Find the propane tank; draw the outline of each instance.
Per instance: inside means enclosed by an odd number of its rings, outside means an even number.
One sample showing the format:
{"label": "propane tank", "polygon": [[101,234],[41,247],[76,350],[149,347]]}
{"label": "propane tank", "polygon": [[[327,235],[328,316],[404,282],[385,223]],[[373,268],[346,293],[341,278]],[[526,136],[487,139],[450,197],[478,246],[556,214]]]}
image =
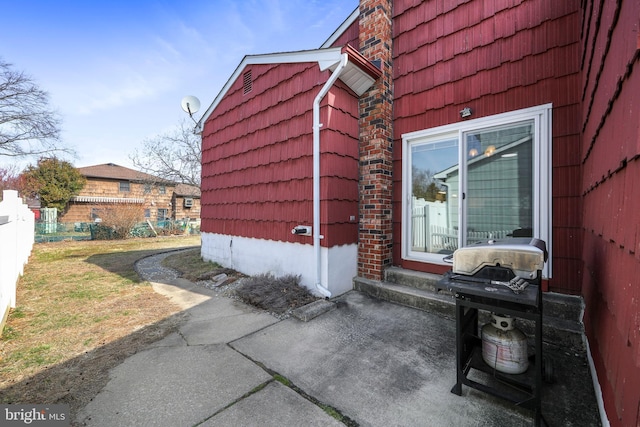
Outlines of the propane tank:
{"label": "propane tank", "polygon": [[482,341],[482,353],[483,359],[486,363],[497,371],[509,374],[520,374],[525,372],[528,368],[528,359],[527,340],[525,334],[514,327],[515,320],[513,318],[492,313],[492,318],[491,322],[483,326],[481,331]]}

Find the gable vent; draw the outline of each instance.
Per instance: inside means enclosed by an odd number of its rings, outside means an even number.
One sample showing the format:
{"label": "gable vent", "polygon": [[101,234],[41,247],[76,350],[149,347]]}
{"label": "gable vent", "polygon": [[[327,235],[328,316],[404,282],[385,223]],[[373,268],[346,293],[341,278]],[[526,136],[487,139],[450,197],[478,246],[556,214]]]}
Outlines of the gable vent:
{"label": "gable vent", "polygon": [[245,72],[243,76],[243,93],[246,94],[252,91],[252,73],[250,69],[249,71]]}

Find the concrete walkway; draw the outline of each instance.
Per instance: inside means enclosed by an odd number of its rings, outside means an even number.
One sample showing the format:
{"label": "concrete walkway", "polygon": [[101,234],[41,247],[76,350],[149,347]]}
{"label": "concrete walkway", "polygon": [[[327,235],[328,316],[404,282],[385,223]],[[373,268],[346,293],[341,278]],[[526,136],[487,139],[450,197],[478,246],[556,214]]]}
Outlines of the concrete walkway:
{"label": "concrete walkway", "polygon": [[[282,320],[213,291],[179,278],[158,266],[161,255],[144,259],[138,266],[139,272],[153,283],[153,287],[186,310],[187,319],[177,332],[134,355],[110,372],[110,381],[91,403],[78,413],[77,424],[92,426],[325,426],[532,426],[531,413],[464,386],[462,397],[449,392],[455,381],[455,326],[453,321],[430,313],[376,300],[353,291],[334,300],[335,309],[306,322],[293,318]],[[599,426],[600,421],[585,355],[567,354],[560,349],[549,349],[554,358],[557,383],[544,386],[543,415],[550,426]]]}

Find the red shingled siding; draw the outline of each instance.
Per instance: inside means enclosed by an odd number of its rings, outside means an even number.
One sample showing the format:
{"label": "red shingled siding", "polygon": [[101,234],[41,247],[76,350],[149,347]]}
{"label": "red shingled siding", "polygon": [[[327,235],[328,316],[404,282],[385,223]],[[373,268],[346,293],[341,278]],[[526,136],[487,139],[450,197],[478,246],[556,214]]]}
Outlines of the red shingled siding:
{"label": "red shingled siding", "polygon": [[[312,101],[328,77],[329,72],[320,73],[317,64],[250,65],[240,74],[252,70],[253,90],[243,95],[243,78],[239,77],[203,127],[202,231],[229,235],[303,243],[311,243],[310,237],[293,236],[290,231],[297,224],[311,225],[313,221],[313,172]],[[357,242],[357,224],[349,218],[357,214],[357,116],[357,100],[341,83],[337,83],[327,95],[321,109],[321,150],[322,200],[321,204],[322,246],[329,246]]]}
{"label": "red shingled siding", "polygon": [[580,154],[583,172],[580,189],[584,201],[583,218],[584,245],[582,252],[585,269],[582,286],[585,303],[585,325],[603,394],[606,412],[612,426],[640,425],[640,283],[640,106],[638,102],[640,91],[640,3],[636,1],[590,1],[585,2],[583,14],[581,52],[582,74],[580,93],[582,97],[581,126],[583,131]]}
{"label": "red shingled siding", "polygon": [[[579,293],[581,268],[580,254],[581,240],[580,220],[581,204],[579,183],[579,135],[580,93],[578,79],[580,60],[580,0],[533,0],[465,1],[430,1],[400,0],[394,2],[394,189],[394,229],[398,231],[401,218],[401,136],[405,133],[460,121],[459,110],[467,106],[472,107],[476,118],[553,102],[553,173],[554,189],[553,270],[549,289],[572,293]],[[441,266],[402,261],[400,254],[401,235],[394,232],[394,263],[410,268],[436,272],[442,272]]]}

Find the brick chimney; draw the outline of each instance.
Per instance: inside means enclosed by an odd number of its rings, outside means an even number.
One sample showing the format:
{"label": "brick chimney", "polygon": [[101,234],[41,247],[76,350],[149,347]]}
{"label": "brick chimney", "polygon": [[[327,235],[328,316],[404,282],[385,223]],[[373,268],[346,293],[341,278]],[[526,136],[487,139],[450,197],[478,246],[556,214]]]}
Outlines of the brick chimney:
{"label": "brick chimney", "polygon": [[392,110],[393,102],[392,61],[392,0],[361,0],[359,8],[359,40],[361,53],[372,62],[380,64],[382,75],[371,89],[361,96],[359,104],[359,147],[360,151],[359,178],[359,223],[358,276],[375,280],[383,280],[384,270],[392,264],[392,157],[393,135]]}

